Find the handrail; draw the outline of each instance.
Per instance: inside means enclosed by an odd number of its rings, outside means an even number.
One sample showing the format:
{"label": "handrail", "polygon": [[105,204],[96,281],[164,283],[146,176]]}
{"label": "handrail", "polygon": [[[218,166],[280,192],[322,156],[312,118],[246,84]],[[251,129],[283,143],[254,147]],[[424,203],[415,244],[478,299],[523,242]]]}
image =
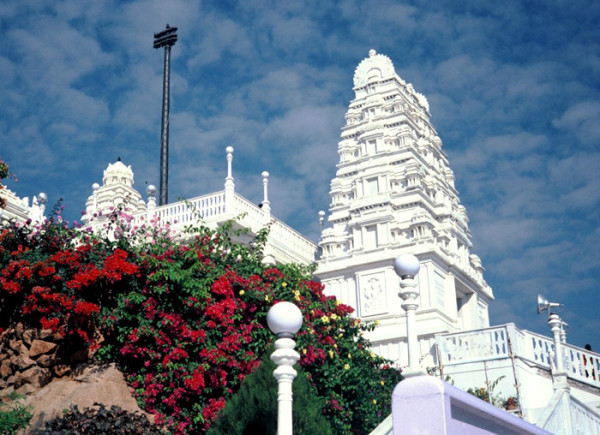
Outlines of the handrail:
{"label": "handrail", "polygon": [[[445,365],[500,359],[509,357],[508,339],[510,337],[515,357],[531,362],[542,368],[550,370],[553,366],[554,344],[552,339],[536,333],[516,328],[514,324],[507,324],[478,330],[436,335],[436,341],[440,353],[440,362]],[[564,362],[568,377],[595,387],[600,387],[600,355],[563,342],[562,346]]]}
{"label": "handrail", "polygon": [[[537,425],[552,433],[558,434],[562,433],[575,434],[600,435],[600,415],[595,411],[576,398],[569,394],[567,390],[560,389],[555,391],[543,413],[537,421]],[[566,420],[570,420],[570,426],[565,426]]]}

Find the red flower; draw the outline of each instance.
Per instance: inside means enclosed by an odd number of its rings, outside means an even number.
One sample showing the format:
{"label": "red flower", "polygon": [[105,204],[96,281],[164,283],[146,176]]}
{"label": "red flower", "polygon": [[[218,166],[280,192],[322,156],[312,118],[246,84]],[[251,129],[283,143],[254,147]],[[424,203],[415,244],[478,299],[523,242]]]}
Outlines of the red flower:
{"label": "red flower", "polygon": [[83,301],[77,301],[76,306],[75,304],[74,312],[77,314],[88,316],[94,313],[99,313],[100,309],[99,309],[98,305],[91,303]]}
{"label": "red flower", "polygon": [[192,377],[185,380],[184,385],[188,387],[197,392],[201,390],[205,385],[204,375],[204,371],[200,366],[194,370]]}

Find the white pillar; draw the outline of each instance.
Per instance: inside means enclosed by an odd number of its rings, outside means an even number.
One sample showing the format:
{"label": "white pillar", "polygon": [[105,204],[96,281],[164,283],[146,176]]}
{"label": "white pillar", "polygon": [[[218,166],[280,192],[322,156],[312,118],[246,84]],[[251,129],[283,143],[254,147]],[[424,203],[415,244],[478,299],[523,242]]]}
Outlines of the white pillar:
{"label": "white pillar", "polygon": [[569,327],[568,326],[567,322],[561,321],[561,325],[560,338],[562,343],[566,343],[566,332],[565,327]]}
{"label": "white pillar", "polygon": [[269,174],[267,171],[263,171],[261,175],[262,175],[263,185],[263,194],[262,209],[265,213],[268,219],[270,217],[270,213],[271,211],[270,206],[270,202],[268,198],[268,182]]}
{"label": "white pillar", "polygon": [[419,356],[420,356],[416,323],[416,310],[419,306],[418,301],[419,294],[414,278],[417,274],[420,268],[419,260],[413,255],[406,254],[398,257],[394,262],[394,267],[395,271],[401,279],[400,284],[401,289],[399,295],[402,300],[402,307],[406,313],[407,342],[408,352],[408,368],[402,372],[403,376],[408,377],[427,374],[419,364]]}
{"label": "white pillar", "polygon": [[101,186],[97,183],[93,183],[92,185],[93,193],[93,213],[97,213],[98,212],[97,205],[98,191],[100,187]]}
{"label": "white pillar", "polygon": [[554,389],[563,389],[568,388],[567,375],[564,365],[564,359],[561,338],[562,322],[558,314],[554,313],[550,313],[548,317],[548,323],[551,329],[553,336],[555,359],[555,370],[552,371]]}
{"label": "white pillar", "polygon": [[226,212],[233,212],[234,190],[234,179],[232,175],[232,167],[233,153],[234,149],[231,145],[226,148],[227,168],[227,175],[225,183],[225,208]]}
{"label": "white pillar", "polygon": [[292,408],[293,398],[292,385],[293,381],[297,375],[297,371],[292,366],[299,360],[300,356],[294,349],[295,345],[295,341],[290,338],[278,338],[275,343],[275,350],[271,356],[271,358],[278,367],[274,370],[274,376],[277,380],[278,386],[278,414],[277,435],[292,435],[293,431],[293,417]]}
{"label": "white pillar", "polygon": [[277,366],[274,372],[278,385],[278,412],[277,435],[293,435],[293,421],[292,406],[293,400],[292,383],[295,378],[297,373],[293,366],[301,357],[295,350],[295,342],[292,338],[302,325],[302,314],[299,308],[292,303],[284,301],[276,304],[269,310],[267,317],[267,323],[272,332],[276,334],[278,338],[275,343],[275,350],[270,357]]}
{"label": "white pillar", "polygon": [[321,231],[323,231],[325,218],[325,211],[321,210],[318,212],[319,218],[320,227]]}
{"label": "white pillar", "polygon": [[146,191],[148,195],[147,208],[147,222],[150,223],[152,218],[154,214],[154,210],[156,209],[156,194],[157,190],[155,186],[153,185],[148,185]]}

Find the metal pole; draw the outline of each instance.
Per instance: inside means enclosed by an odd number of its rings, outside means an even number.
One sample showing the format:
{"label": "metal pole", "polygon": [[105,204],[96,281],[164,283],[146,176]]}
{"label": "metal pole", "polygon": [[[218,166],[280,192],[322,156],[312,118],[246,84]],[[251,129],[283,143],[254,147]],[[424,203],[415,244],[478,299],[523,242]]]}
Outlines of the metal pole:
{"label": "metal pole", "polygon": [[164,47],[163,89],[162,111],[161,132],[160,165],[160,182],[159,205],[164,205],[168,203],[168,149],[169,127],[170,91],[170,56],[171,48],[177,40],[176,27],[170,27],[167,23],[166,30],[154,34],[154,48],[159,48]]}
{"label": "metal pole", "polygon": [[161,138],[160,161],[161,168],[160,177],[160,200],[159,205],[164,205],[168,203],[168,150],[169,128],[170,91],[170,46],[166,45],[164,48],[164,63],[163,86],[162,116],[161,127]]}

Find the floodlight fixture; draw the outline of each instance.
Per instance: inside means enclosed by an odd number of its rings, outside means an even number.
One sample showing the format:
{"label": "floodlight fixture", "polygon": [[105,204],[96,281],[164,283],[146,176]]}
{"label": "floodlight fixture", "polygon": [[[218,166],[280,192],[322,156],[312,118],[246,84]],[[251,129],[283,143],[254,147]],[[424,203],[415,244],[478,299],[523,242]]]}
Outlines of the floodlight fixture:
{"label": "floodlight fixture", "polygon": [[153,48],[161,48],[167,46],[173,46],[177,40],[177,27],[170,27],[167,23],[165,31],[158,32],[154,34],[154,43]]}
{"label": "floodlight fixture", "polygon": [[537,311],[538,315],[542,313],[544,311],[548,311],[550,315],[551,313],[551,309],[555,307],[559,307],[564,306],[563,304],[551,302],[541,294],[538,294],[537,303]]}

